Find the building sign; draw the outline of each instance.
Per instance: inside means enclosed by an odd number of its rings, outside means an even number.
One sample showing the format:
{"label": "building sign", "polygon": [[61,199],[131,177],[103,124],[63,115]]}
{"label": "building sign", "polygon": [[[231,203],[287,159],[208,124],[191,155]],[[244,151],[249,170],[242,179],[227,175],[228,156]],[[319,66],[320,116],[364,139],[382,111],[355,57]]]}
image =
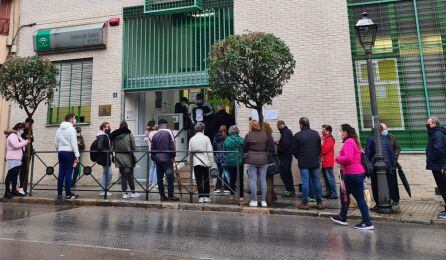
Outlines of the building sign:
{"label": "building sign", "polygon": [[37,30],[33,37],[34,49],[37,52],[64,51],[80,49],[102,48],[106,48],[107,23],[98,23],[96,24],[92,24],[57,28],[40,30]]}

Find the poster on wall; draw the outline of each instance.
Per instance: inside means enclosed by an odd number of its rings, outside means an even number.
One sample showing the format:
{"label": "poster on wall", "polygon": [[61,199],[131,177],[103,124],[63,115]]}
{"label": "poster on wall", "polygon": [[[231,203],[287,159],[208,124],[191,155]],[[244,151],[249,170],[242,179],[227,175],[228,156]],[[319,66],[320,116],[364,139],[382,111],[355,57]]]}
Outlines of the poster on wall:
{"label": "poster on wall", "polygon": [[[399,77],[398,76],[397,60],[394,57],[389,59],[381,59],[373,61],[373,66],[375,81],[378,108],[381,119],[381,121],[387,124],[390,130],[405,130],[401,97]],[[359,100],[359,108],[361,125],[363,130],[372,130],[372,118],[367,70],[367,66],[366,61],[356,61],[355,65],[356,69],[357,87],[357,92]]]}

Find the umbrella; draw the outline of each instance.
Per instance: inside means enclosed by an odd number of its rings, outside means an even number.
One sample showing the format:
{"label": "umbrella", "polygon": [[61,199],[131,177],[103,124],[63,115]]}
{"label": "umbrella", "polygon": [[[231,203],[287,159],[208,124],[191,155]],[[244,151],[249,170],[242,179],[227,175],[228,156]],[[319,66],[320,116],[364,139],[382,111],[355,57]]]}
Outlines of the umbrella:
{"label": "umbrella", "polygon": [[398,161],[397,163],[397,171],[400,178],[405,188],[405,189],[410,197],[411,197],[411,193],[410,186],[408,182],[404,172],[402,168],[402,167]]}

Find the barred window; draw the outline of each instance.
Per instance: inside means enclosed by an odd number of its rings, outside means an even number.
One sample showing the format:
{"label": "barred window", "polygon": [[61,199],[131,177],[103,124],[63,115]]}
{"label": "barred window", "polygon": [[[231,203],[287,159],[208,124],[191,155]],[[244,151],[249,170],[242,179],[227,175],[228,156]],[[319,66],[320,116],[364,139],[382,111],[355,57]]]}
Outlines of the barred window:
{"label": "barred window", "polygon": [[75,113],[78,119],[77,123],[90,123],[91,117],[91,102],[92,80],[93,59],[81,59],[79,60],[72,60],[56,62],[55,63],[59,71],[58,85],[54,96],[49,105],[48,118],[48,124],[57,124],[63,121],[66,114],[71,113]]}
{"label": "barred window", "polygon": [[12,0],[0,0],[0,35],[8,35],[9,33],[10,22],[11,10]]}

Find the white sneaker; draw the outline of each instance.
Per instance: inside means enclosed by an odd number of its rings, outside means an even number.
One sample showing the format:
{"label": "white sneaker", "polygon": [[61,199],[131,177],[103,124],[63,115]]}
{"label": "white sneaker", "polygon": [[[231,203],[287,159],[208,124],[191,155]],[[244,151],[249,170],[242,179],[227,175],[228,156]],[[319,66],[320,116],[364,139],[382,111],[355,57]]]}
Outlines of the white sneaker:
{"label": "white sneaker", "polygon": [[215,193],[221,193],[221,190],[218,189],[213,192]]}
{"label": "white sneaker", "polygon": [[128,199],[129,196],[127,192],[124,192],[122,196],[122,199]]}
{"label": "white sneaker", "polygon": [[230,194],[232,192],[228,190],[225,190],[224,193],[226,194]]}
{"label": "white sneaker", "polygon": [[205,199],[204,197],[200,197],[198,201],[198,203],[204,203]]}
{"label": "white sneaker", "polygon": [[211,201],[211,199],[207,197],[205,197],[204,200],[205,203],[210,203]]}
{"label": "white sneaker", "polygon": [[265,201],[261,201],[261,206],[263,207],[267,207],[267,202]]}
{"label": "white sneaker", "polygon": [[248,204],[252,207],[258,207],[258,202],[256,201],[252,201]]}
{"label": "white sneaker", "polygon": [[[99,196],[105,196],[105,192],[100,192]],[[107,192],[107,196],[112,196],[112,193],[111,192]]]}
{"label": "white sneaker", "polygon": [[26,195],[26,194],[23,188],[19,188],[19,189],[18,193],[22,195]]}
{"label": "white sneaker", "polygon": [[139,193],[134,192],[135,193],[133,193],[129,196],[132,198],[138,198],[142,195]]}

